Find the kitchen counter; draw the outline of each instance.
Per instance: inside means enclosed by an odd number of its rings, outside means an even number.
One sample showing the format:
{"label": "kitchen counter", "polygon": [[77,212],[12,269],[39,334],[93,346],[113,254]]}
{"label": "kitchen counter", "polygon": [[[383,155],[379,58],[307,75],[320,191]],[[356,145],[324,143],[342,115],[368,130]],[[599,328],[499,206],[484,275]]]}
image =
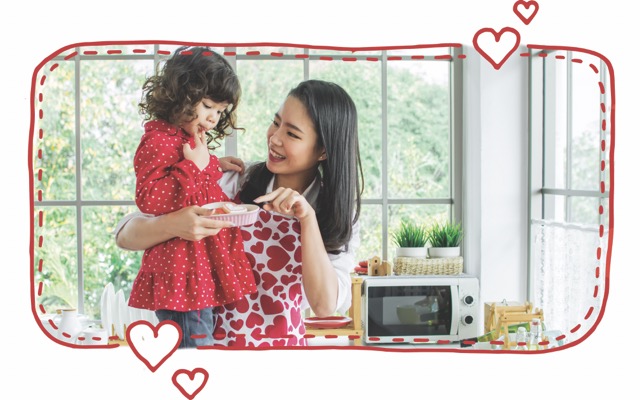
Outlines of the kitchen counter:
{"label": "kitchen counter", "polygon": [[330,337],[316,336],[307,340],[309,346],[322,347],[330,346],[358,348],[365,349],[394,349],[399,351],[420,349],[425,350],[454,349],[460,349],[464,350],[473,348],[469,347],[460,348],[460,342],[453,342],[444,344],[432,343],[391,343],[375,344],[365,343],[363,339],[359,345],[354,345],[354,341],[345,336],[341,336],[335,337],[328,335]]}

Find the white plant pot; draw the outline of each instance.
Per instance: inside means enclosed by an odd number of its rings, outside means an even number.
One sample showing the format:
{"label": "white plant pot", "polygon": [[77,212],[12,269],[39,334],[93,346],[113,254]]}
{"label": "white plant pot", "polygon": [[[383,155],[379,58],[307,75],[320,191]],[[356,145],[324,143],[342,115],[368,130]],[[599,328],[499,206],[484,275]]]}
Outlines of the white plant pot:
{"label": "white plant pot", "polygon": [[460,256],[460,247],[430,247],[428,249],[429,257],[433,258],[437,258],[456,257]]}
{"label": "white plant pot", "polygon": [[427,258],[427,247],[397,247],[396,250],[396,257],[406,257],[423,258]]}

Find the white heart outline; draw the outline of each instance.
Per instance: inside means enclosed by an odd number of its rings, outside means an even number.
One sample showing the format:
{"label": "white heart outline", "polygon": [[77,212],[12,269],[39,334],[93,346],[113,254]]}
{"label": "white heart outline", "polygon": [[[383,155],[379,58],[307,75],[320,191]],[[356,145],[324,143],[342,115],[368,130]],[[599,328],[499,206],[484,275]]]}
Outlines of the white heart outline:
{"label": "white heart outline", "polygon": [[[198,367],[190,371],[185,369],[180,369],[175,371],[172,377],[172,381],[173,383],[187,399],[192,400],[205,386],[209,378],[209,375],[206,369]],[[201,378],[200,380],[196,381],[197,376]],[[186,382],[183,378],[187,378]]]}
{"label": "white heart outline", "polygon": [[[498,32],[491,28],[483,28],[477,31],[473,39],[473,43],[475,48],[485,59],[491,63],[496,70],[499,70],[504,63],[517,48],[520,43],[520,34],[516,29],[509,27],[504,27]],[[496,51],[500,61],[496,61]],[[488,53],[494,53],[493,56]],[[492,36],[493,40],[489,37]],[[512,41],[508,39],[513,39]]]}
{"label": "white heart outline", "polygon": [[534,0],[527,1],[525,0],[519,0],[514,3],[513,8],[514,13],[520,18],[525,25],[528,25],[533,19],[539,10],[539,4]]}
{"label": "white heart outline", "polygon": [[130,324],[126,332],[126,335],[129,346],[136,356],[154,373],[177,349],[182,339],[182,330],[176,322],[168,320],[162,321],[155,326],[149,322],[144,320],[140,320]]}

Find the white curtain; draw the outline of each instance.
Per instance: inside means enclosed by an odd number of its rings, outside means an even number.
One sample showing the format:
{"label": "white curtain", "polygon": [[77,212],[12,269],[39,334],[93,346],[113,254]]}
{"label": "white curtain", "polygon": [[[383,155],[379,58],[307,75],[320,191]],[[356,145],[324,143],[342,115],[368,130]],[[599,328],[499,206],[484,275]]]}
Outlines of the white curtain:
{"label": "white curtain", "polygon": [[[534,306],[543,309],[546,330],[557,330],[566,335],[569,342],[583,336],[594,324],[600,312],[604,290],[604,277],[606,268],[607,240],[608,232],[604,231],[601,238],[597,227],[546,221],[532,221],[533,249],[532,293]],[[598,260],[598,248],[602,250]]]}

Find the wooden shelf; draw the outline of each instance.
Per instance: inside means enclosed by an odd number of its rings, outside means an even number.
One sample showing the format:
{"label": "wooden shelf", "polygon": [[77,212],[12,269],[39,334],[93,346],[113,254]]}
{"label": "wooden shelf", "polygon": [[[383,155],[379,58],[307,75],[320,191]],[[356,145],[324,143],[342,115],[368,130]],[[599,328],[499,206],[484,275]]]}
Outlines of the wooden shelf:
{"label": "wooden shelf", "polygon": [[350,324],[342,328],[336,328],[320,329],[307,327],[306,330],[307,335],[313,335],[318,337],[331,336],[349,336],[354,343],[354,345],[361,345],[362,343],[363,333],[361,315],[361,290],[363,278],[356,275],[351,275],[352,287],[352,304],[348,312],[348,316],[353,320]]}

